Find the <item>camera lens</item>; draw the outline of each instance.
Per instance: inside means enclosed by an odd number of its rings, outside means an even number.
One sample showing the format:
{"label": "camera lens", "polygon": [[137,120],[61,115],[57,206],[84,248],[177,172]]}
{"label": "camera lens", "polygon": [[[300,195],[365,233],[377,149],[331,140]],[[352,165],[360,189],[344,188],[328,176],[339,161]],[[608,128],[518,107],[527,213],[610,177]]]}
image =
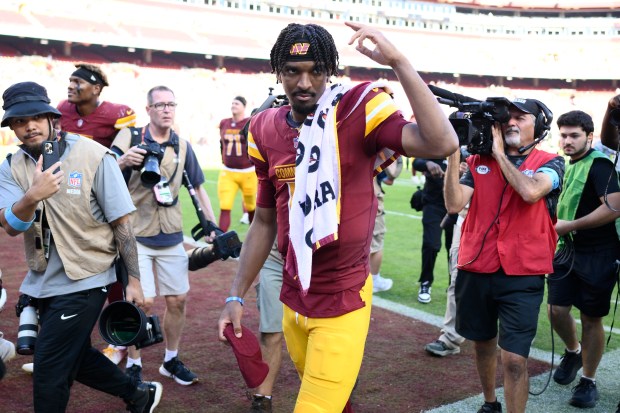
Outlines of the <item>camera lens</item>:
{"label": "camera lens", "polygon": [[20,320],[18,332],[17,347],[16,352],[21,355],[31,355],[34,353],[35,345],[38,333],[38,318],[36,310],[33,306],[25,306],[20,315]]}
{"label": "camera lens", "polygon": [[159,165],[159,161],[157,157],[153,155],[150,155],[145,158],[144,165],[141,172],[141,180],[143,184],[147,187],[152,187],[158,183],[161,179],[160,169]]}

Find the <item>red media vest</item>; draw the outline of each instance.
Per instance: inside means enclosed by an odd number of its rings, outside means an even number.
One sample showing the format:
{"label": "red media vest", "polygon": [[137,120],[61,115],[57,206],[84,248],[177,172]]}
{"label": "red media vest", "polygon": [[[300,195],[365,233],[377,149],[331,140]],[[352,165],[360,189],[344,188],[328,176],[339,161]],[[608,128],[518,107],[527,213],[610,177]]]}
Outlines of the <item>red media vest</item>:
{"label": "red media vest", "polygon": [[[468,158],[468,164],[473,176],[475,189],[472,198],[469,211],[462,227],[461,243],[458,258],[458,267],[471,272],[482,273],[493,273],[501,267],[507,275],[539,275],[553,272],[552,261],[556,247],[557,237],[554,227],[555,218],[550,217],[544,197],[533,204],[526,203],[522,198],[506,181],[497,162],[491,156],[475,155]],[[518,169],[527,175],[532,176],[538,168],[557,156],[540,150],[534,149]]]}

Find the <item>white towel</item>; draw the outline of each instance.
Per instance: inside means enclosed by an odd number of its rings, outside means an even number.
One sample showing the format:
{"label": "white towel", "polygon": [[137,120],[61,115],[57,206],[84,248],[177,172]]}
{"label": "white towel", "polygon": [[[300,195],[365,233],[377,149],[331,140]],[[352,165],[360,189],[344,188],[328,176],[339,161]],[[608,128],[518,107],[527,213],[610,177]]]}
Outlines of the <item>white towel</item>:
{"label": "white towel", "polygon": [[[295,174],[295,190],[289,207],[290,241],[286,263],[288,273],[298,277],[303,295],[307,294],[311,279],[312,263],[312,255],[315,250],[338,239],[338,226],[340,222],[340,184],[341,180],[338,143],[335,117],[336,113],[336,105],[342,96],[349,90],[350,86],[335,84],[325,90],[317,104],[316,114],[308,116],[300,132],[298,144]],[[385,83],[376,82],[368,85],[352,109],[341,121],[347,118],[373,88],[386,87]],[[392,154],[382,153],[376,165],[378,171],[393,159]]]}

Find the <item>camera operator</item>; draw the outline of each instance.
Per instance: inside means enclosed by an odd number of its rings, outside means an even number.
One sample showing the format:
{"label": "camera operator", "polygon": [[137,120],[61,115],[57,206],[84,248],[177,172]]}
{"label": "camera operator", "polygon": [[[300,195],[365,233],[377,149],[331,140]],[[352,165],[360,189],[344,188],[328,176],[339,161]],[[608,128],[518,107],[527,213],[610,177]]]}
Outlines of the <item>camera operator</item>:
{"label": "camera operator", "polygon": [[[611,161],[602,153],[592,149],[594,126],[591,116],[582,111],[576,110],[561,115],[557,122],[560,133],[559,145],[570,159],[558,208],[558,220],[555,227],[558,234],[562,237],[554,265],[554,273],[549,275],[549,287],[548,296],[549,312],[553,327],[566,345],[566,350],[553,377],[556,382],[563,385],[572,383],[583,364],[582,378],[572,392],[569,404],[582,408],[594,407],[598,398],[595,375],[604,351],[604,332],[602,318],[609,313],[611,296],[616,280],[616,260],[620,258],[620,245],[615,223],[620,214],[607,206],[606,201],[616,210],[620,210],[620,189],[618,185],[618,176]],[[582,325],[581,344],[577,335],[575,320],[571,314],[572,305],[579,309]]]}
{"label": "camera operator", "polygon": [[[128,216],[135,209],[112,154],[101,145],[75,134],[59,133],[52,128],[52,121],[60,116],[60,112],[52,107],[45,88],[33,82],[23,82],[11,86],[3,93],[4,111],[1,126],[10,126],[22,144],[19,150],[0,165],[0,223],[9,235],[16,236],[23,233],[25,249],[29,270],[20,288],[21,292],[37,299],[40,329],[34,351],[33,395],[35,412],[60,412],[66,409],[73,380],[124,399],[131,412],[151,411],[159,402],[162,390],[161,383],[135,383],[111,361],[91,345],[90,336],[107,296],[107,286],[116,281],[115,260],[119,253],[127,265],[129,276],[126,294],[127,300],[143,306],[143,300],[135,240]],[[45,140],[58,142],[60,160],[44,170],[41,145]]]}
{"label": "camera operator", "polygon": [[[204,176],[190,144],[175,133],[173,129],[177,105],[173,91],[165,86],[157,86],[148,91],[146,110],[151,122],[142,128],[132,128],[121,130],[112,144],[112,148],[119,156],[118,163],[128,180],[127,186],[137,210],[132,216],[132,222],[136,235],[142,282],[145,298],[145,312],[149,311],[157,294],[154,270],[157,275],[159,294],[165,297],[166,309],[162,323],[166,348],[163,363],[158,370],[162,375],[172,378],[181,385],[190,385],[198,380],[197,376],[184,365],[177,356],[185,319],[187,294],[189,290],[188,258],[183,246],[181,207],[177,197],[182,186],[183,172],[186,171],[208,220],[215,220],[208,195],[202,187]],[[127,361],[127,373],[141,381],[142,363],[139,350],[131,348]],[[159,183],[155,184],[150,180],[157,173]],[[144,182],[145,172],[149,174],[149,182]]]}
{"label": "camera operator", "polygon": [[527,359],[531,343],[536,333],[539,309],[544,293],[544,275],[551,272],[557,234],[554,229],[555,212],[564,172],[564,162],[562,157],[536,149],[533,145],[536,138],[542,138],[550,125],[553,115],[542,103],[531,99],[515,99],[509,107],[510,118],[505,124],[494,123],[492,130],[492,155],[472,155],[467,160],[469,169],[459,181],[459,157],[451,157],[447,168],[444,193],[448,212],[458,213],[471,201],[469,211],[462,227],[455,292],[457,308],[456,330],[462,336],[475,342],[475,356],[485,401],[480,412],[501,412],[501,406],[495,395],[496,348],[499,343],[504,374],[505,401],[509,412],[524,412],[528,395]]}

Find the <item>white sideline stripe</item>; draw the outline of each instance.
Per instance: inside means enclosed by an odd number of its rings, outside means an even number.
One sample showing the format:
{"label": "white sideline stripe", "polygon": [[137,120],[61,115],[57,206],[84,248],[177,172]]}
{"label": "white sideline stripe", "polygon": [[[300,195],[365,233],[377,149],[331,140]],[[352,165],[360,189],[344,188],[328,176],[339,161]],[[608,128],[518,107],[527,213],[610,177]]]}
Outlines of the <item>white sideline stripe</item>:
{"label": "white sideline stripe", "polygon": [[[604,324],[603,328],[605,332],[610,333],[608,332],[612,332],[615,334],[620,334],[620,329],[616,326],[614,330],[611,330],[611,328],[605,325]],[[580,319],[575,319],[575,322],[579,324],[582,324]]]}
{"label": "white sideline stripe", "polygon": [[415,215],[409,214],[393,211],[386,210],[385,212],[386,214],[400,216],[413,219],[422,219],[422,217],[418,215]]}

